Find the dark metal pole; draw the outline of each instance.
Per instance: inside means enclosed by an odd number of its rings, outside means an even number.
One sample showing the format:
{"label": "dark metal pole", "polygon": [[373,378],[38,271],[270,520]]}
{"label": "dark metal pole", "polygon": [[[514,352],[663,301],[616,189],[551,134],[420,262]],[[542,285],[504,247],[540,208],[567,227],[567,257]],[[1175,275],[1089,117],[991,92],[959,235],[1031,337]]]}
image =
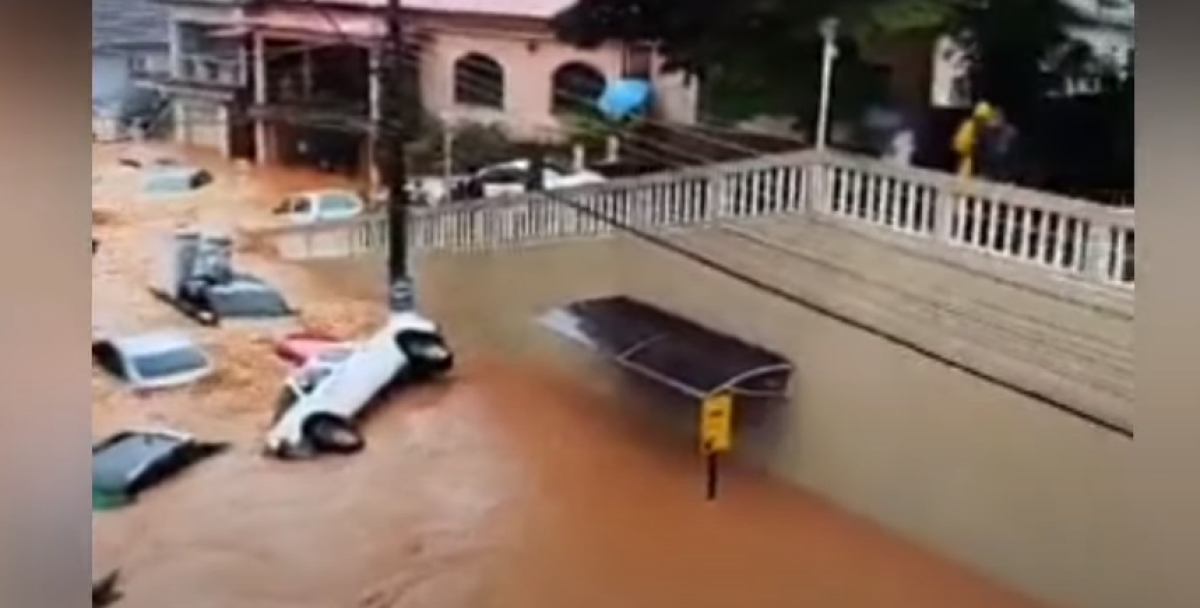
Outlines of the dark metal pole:
{"label": "dark metal pole", "polygon": [[720,476],[719,459],[719,455],[715,452],[710,452],[705,455],[706,475],[706,489],[705,494],[706,500],[712,501],[717,499],[719,491]]}
{"label": "dark metal pole", "polygon": [[530,162],[525,185],[527,192],[541,192],[545,190],[545,151],[542,145],[539,143],[531,147]]}
{"label": "dark metal pole", "polygon": [[387,207],[389,245],[388,250],[389,306],[392,312],[402,312],[415,308],[415,300],[408,262],[408,221],[409,199],[407,185],[407,170],[404,149],[407,131],[405,97],[408,93],[404,63],[404,39],[400,0],[388,0],[386,14],[386,30],[380,59],[379,90],[379,111],[375,131],[375,151],[381,178],[388,194]]}

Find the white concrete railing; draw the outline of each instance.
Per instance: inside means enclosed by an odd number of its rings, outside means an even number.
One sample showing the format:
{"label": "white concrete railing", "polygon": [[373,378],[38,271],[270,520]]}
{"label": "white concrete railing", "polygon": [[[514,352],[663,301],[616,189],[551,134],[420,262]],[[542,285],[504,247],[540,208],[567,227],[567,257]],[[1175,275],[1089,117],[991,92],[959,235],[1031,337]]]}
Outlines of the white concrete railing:
{"label": "white concrete railing", "polygon": [[[768,163],[757,160],[616,181],[541,195],[518,195],[414,209],[410,215],[410,243],[415,250],[483,251],[582,238],[601,238],[617,231],[616,225],[647,230],[659,230],[711,224],[719,220],[779,213],[799,213],[807,197],[804,193],[805,163]],[[387,250],[387,226],[385,217],[377,215],[355,220],[267,230],[258,234],[271,236],[282,256],[289,259],[359,255]]]}
{"label": "white concrete railing", "polygon": [[[645,230],[671,230],[757,216],[806,214],[815,219],[921,241],[924,246],[949,247],[962,254],[998,257],[1122,288],[1133,289],[1134,212],[1019,188],[889,164],[875,159],[832,153],[802,152],[624,180],[541,195],[521,195],[414,210],[411,215],[412,247],[416,250],[482,251],[582,238],[601,238],[617,230],[613,224]],[[289,259],[350,256],[386,251],[387,221],[380,215],[351,221],[268,230],[282,256]]]}
{"label": "white concrete railing", "polygon": [[1085,277],[1106,284],[1134,287],[1134,210],[1106,207],[1098,204],[980,180],[967,180],[937,172],[896,166],[868,159],[830,154],[811,170],[824,192],[814,196],[813,214],[877,227],[943,244]]}

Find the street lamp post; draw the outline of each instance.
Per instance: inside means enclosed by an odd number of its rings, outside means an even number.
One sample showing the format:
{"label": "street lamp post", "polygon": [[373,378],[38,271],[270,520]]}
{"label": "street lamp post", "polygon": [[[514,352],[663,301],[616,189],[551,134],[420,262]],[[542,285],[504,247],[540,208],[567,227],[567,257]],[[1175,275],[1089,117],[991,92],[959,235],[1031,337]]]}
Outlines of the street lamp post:
{"label": "street lamp post", "polygon": [[820,27],[820,33],[822,40],[822,60],[820,76],[820,85],[817,127],[815,137],[815,147],[819,150],[825,150],[828,144],[833,71],[838,52],[837,43],[838,18],[830,17],[822,20]]}

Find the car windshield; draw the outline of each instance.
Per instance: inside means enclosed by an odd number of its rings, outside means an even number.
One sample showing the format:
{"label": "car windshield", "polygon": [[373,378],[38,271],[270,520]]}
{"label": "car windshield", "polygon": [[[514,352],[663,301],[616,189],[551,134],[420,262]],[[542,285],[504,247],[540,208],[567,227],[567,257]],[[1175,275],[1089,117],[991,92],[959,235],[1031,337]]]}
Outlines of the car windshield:
{"label": "car windshield", "polygon": [[294,377],[296,386],[301,393],[307,395],[313,391],[326,379],[332,374],[332,368],[325,366],[305,367],[298,371]]}
{"label": "car windshield", "polygon": [[188,346],[178,347],[140,355],[131,358],[131,364],[139,377],[149,380],[160,379],[201,370],[208,366],[209,362],[205,354],[197,348]]}
{"label": "car windshield", "polygon": [[322,195],[322,208],[331,211],[349,211],[355,209],[358,205],[357,199],[354,194],[343,192],[329,192]]}
{"label": "car windshield", "polygon": [[167,165],[161,165],[148,169],[148,174],[144,186],[145,193],[154,194],[173,194],[190,192],[203,187],[212,182],[212,176],[206,170]]}
{"label": "car windshield", "polygon": [[118,439],[105,444],[103,448],[93,453],[93,488],[105,492],[122,493],[126,491],[133,478],[146,464],[169,456],[181,444],[178,439],[156,435],[136,433],[130,433]]}
{"label": "car windshield", "polygon": [[211,306],[219,316],[233,318],[271,318],[289,316],[291,312],[286,302],[279,293],[274,290],[260,286],[235,285],[214,288],[210,290],[208,295]]}
{"label": "car windshield", "polygon": [[577,171],[572,167],[557,161],[548,160],[544,162],[545,170],[552,174],[557,174],[560,176],[567,176],[575,174]]}

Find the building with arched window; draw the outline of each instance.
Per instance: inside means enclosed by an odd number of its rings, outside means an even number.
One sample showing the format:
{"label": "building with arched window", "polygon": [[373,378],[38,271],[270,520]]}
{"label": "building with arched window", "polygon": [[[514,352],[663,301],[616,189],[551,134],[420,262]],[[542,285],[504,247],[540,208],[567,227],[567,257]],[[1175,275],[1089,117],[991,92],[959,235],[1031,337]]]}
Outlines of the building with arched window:
{"label": "building with arched window", "polygon": [[[385,32],[383,3],[372,0],[316,0],[301,7],[289,2],[265,0],[253,3],[199,3],[188,0],[160,0],[168,9],[170,60],[159,73],[140,75],[142,81],[170,94],[175,101],[176,137],[182,143],[220,149],[229,155],[267,162],[314,164],[336,170],[360,171],[369,162],[371,122],[379,107],[377,73],[380,44]],[[661,60],[648,46],[614,43],[591,49],[575,48],[556,39],[549,20],[574,0],[493,0],[405,0],[408,70],[413,83],[411,105],[449,123],[466,122],[501,125],[516,139],[546,139],[561,135],[575,113],[589,110],[610,81],[631,76],[652,82],[655,116],[665,120],[694,123],[697,103],[696,85],[681,75],[662,73]]]}

